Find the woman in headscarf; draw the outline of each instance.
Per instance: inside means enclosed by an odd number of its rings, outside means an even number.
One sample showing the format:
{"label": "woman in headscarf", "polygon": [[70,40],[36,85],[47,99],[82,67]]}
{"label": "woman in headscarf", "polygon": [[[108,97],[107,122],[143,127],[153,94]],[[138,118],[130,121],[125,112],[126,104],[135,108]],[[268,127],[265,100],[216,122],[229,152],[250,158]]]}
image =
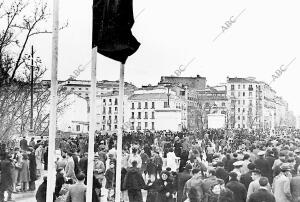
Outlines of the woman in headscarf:
{"label": "woman in headscarf", "polygon": [[233,192],[229,190],[229,189],[224,186],[224,182],[222,179],[218,179],[215,183],[212,184],[209,190],[205,195],[204,198],[204,202],[232,202],[233,200]]}
{"label": "woman in headscarf", "polygon": [[155,202],[173,202],[174,198],[173,200],[174,187],[172,181],[169,177],[170,177],[170,173],[167,171],[162,171],[160,175],[160,179],[159,179],[154,182],[156,187],[157,195]]}

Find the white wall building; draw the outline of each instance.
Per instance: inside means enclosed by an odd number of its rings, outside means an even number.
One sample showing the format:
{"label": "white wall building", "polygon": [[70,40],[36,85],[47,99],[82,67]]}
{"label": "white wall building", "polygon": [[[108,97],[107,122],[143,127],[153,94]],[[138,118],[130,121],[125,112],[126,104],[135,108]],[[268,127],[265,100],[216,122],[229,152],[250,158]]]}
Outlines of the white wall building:
{"label": "white wall building", "polygon": [[88,109],[88,105],[86,100],[75,94],[73,94],[68,96],[66,101],[69,105],[64,109],[64,113],[62,113],[62,115],[58,117],[57,122],[57,129],[65,132],[79,133],[77,134],[84,133],[88,133],[88,124],[89,118]]}
{"label": "white wall building", "polygon": [[142,130],[146,129],[153,130],[169,130],[178,131],[187,126],[187,102],[175,94],[177,93],[172,90],[162,86],[158,86],[151,89],[147,88],[143,88],[136,91],[127,99],[130,104],[130,130]]}

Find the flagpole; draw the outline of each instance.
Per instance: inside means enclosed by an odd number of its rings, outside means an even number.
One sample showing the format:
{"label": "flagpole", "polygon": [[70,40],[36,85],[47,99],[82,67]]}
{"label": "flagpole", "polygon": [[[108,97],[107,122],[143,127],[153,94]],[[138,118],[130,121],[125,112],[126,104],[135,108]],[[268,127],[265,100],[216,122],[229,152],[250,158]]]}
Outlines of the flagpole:
{"label": "flagpole", "polygon": [[92,196],[93,178],[94,158],[94,142],[96,127],[96,77],[97,57],[97,47],[92,48],[92,57],[91,78],[91,98],[89,99],[91,103],[90,104],[90,112],[89,131],[89,135],[88,156],[88,164],[87,181],[86,202],[91,202],[92,200]]}
{"label": "flagpole", "polygon": [[51,80],[51,89],[50,112],[50,120],[49,133],[48,156],[48,169],[47,186],[47,190],[46,194],[47,198],[47,202],[53,202],[53,196],[55,185],[55,181],[56,179],[55,174],[56,174],[55,161],[56,157],[55,150],[56,124],[57,114],[57,78],[58,56],[58,40],[59,32],[58,34],[59,28],[59,0],[53,0],[53,23],[52,46],[52,57]]}
{"label": "flagpole", "polygon": [[115,202],[117,202],[121,201],[121,178],[122,158],[122,147],[123,119],[124,113],[123,115],[124,107],[123,103],[124,97],[124,71],[125,65],[121,63],[120,66],[120,71],[119,90],[119,100],[118,105],[119,103],[118,109],[119,107],[118,128],[117,147],[117,157],[116,176],[116,187]]}

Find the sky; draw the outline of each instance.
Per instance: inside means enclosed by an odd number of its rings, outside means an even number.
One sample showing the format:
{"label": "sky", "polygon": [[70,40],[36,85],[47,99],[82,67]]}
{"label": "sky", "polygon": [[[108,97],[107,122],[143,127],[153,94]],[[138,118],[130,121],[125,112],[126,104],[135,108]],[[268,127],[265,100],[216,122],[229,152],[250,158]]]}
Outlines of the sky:
{"label": "sky", "polygon": [[[300,56],[299,1],[295,0],[250,0],[246,1],[236,0],[219,1],[187,0],[134,0],[134,12],[137,17],[132,31],[141,44],[137,52],[128,59],[125,66],[125,81],[130,82],[138,86],[158,83],[161,76],[175,75],[175,71],[182,65],[186,68],[179,76],[194,76],[199,75],[207,78],[207,85],[215,85],[226,82],[226,77],[254,77],[258,80],[270,83],[279,68],[286,69],[277,79],[270,84],[272,88],[289,103],[290,109],[294,111],[296,115],[300,115],[300,98],[297,88],[300,84],[299,73]],[[79,65],[86,65],[91,59],[92,9],[92,0],[60,0],[60,24],[68,22],[68,27],[59,32],[59,55],[58,78],[65,81]],[[97,80],[119,80],[119,63],[98,54],[97,59]],[[44,65],[50,70],[46,72],[45,79],[50,79],[51,59],[51,35],[42,35],[36,37],[33,43]],[[76,78],[90,80],[90,63],[86,69]],[[52,13],[52,0],[49,0],[49,8]],[[52,24],[52,19],[48,22]]]}

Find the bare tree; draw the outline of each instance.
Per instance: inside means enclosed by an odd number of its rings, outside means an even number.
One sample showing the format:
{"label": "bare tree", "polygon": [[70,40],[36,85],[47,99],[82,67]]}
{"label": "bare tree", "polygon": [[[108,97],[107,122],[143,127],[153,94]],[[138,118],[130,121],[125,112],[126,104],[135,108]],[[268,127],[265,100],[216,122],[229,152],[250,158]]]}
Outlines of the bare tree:
{"label": "bare tree", "polygon": [[[39,34],[52,33],[44,27],[47,25],[47,21],[51,14],[48,11],[47,3],[41,0],[32,1],[28,0],[12,0],[8,1],[0,0],[0,22],[1,26],[0,31],[0,84],[5,84],[17,80],[16,76],[18,71],[22,67],[24,67],[24,63],[23,59],[25,51],[29,41],[33,39],[33,37]],[[63,26],[62,25],[61,29],[65,28],[67,24]]]}

